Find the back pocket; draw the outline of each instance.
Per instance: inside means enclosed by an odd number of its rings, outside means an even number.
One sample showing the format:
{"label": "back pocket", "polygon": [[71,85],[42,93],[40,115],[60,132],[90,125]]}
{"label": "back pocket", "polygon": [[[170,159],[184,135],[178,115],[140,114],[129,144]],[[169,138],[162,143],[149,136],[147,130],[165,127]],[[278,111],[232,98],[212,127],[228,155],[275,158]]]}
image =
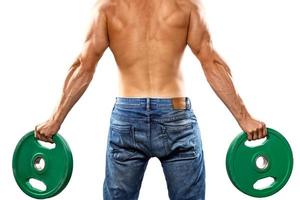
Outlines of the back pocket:
{"label": "back pocket", "polygon": [[110,148],[110,152],[113,158],[120,161],[125,161],[129,159],[133,156],[135,152],[134,135],[134,129],[132,125],[126,124],[111,124],[110,127],[109,142]]}
{"label": "back pocket", "polygon": [[194,123],[189,119],[183,119],[165,123],[163,123],[163,131],[167,138],[168,150],[169,154],[166,160],[171,161],[179,160],[192,159],[196,158],[196,136],[194,127]]}

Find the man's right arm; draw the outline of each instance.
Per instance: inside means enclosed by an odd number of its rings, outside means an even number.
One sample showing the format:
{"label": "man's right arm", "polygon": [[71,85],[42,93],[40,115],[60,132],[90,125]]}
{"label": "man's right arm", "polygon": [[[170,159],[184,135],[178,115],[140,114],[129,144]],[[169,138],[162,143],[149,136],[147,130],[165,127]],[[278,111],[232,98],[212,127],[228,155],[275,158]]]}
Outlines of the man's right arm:
{"label": "man's right arm", "polygon": [[91,81],[93,77],[97,63],[103,54],[105,50],[109,45],[109,41],[107,33],[105,9],[106,4],[100,2],[95,6],[93,18],[90,25],[87,36],[84,43],[83,48],[81,52],[74,62],[70,68],[67,76],[64,83],[62,95],[58,104],[54,112],[50,118],[45,122],[35,127],[36,137],[39,139],[45,141],[52,142],[52,137],[60,128],[60,127],[68,113],[74,105],[84,93]]}
{"label": "man's right arm", "polygon": [[208,30],[204,19],[202,7],[198,0],[191,0],[192,4],[191,3],[190,21],[187,42],[192,51],[200,61],[205,74],[207,80],[210,85],[219,98],[220,98],[235,118],[242,129],[246,132],[248,136],[248,140],[253,140],[267,136],[266,135],[266,127],[264,123],[254,119],[249,113],[246,108],[241,98],[238,94],[234,86],[231,78],[231,74],[230,70],[228,66],[225,62],[215,50],[212,45],[210,34]]}

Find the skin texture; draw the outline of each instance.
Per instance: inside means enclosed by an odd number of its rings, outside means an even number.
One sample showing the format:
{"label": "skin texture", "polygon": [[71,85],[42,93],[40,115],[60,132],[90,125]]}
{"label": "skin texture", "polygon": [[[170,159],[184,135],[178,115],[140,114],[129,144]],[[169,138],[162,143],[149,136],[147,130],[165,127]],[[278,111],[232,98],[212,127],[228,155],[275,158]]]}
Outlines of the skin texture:
{"label": "skin texture", "polygon": [[95,5],[93,17],[82,50],[70,68],[65,81],[61,98],[54,112],[47,121],[36,126],[35,131],[37,138],[44,141],[52,142],[52,136],[58,131],[66,116],[74,105],[84,93],[92,79],[98,62],[108,46],[113,53],[119,72],[119,96],[126,97],[178,97],[185,96],[184,84],[180,64],[185,47],[189,47],[200,62],[208,82],[216,94],[228,108],[242,129],[248,136],[248,141],[266,137],[266,124],[255,119],[248,112],[241,98],[238,94],[233,84],[229,67],[213,47],[210,34],[207,28],[203,14],[203,5],[197,0],[102,0]]}

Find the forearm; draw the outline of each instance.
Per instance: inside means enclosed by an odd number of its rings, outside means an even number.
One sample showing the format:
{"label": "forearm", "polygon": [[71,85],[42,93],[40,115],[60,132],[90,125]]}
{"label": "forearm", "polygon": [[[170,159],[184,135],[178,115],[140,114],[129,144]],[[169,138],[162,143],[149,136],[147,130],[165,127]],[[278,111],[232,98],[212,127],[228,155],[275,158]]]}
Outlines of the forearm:
{"label": "forearm", "polygon": [[87,88],[93,77],[94,71],[92,70],[88,70],[82,66],[85,64],[79,57],[70,68],[68,74],[64,83],[62,95],[60,100],[52,116],[51,117],[52,120],[56,121],[60,124],[62,123],[67,115],[74,105],[79,99],[83,94]]}
{"label": "forearm", "polygon": [[249,118],[250,116],[241,98],[237,92],[232,81],[230,69],[227,65],[217,53],[213,52],[211,55],[210,59],[204,60],[202,63],[203,69],[208,82],[214,91],[217,95],[223,102],[233,115],[238,122],[242,121],[241,120]]}

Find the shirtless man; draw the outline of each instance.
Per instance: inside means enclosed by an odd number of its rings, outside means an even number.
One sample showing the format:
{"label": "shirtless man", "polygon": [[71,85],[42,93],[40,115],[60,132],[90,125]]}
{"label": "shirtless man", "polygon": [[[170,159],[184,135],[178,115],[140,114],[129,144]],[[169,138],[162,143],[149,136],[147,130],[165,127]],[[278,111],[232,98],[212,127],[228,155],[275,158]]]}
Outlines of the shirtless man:
{"label": "shirtless man", "polygon": [[185,96],[180,62],[185,48],[187,44],[201,63],[207,80],[217,95],[224,103],[235,118],[240,126],[247,134],[249,140],[255,140],[266,136],[266,127],[264,123],[255,119],[250,115],[233,85],[229,68],[212,46],[211,38],[204,19],[202,4],[196,0],[101,0],[96,4],[94,16],[82,50],[70,69],[64,84],[62,96],[56,110],[47,121],[35,127],[36,138],[45,141],[52,142],[52,137],[59,129],[68,113],[87,88],[93,76],[98,61],[108,46],[113,54],[119,70],[119,94],[112,110],[107,145],[105,179],[103,185],[103,200],[137,200],[143,177],[148,161],[152,157],[157,157],[161,162],[167,183],[168,193],[171,200],[201,200],[205,198],[205,169],[200,132],[197,120],[191,108],[191,99]]}

